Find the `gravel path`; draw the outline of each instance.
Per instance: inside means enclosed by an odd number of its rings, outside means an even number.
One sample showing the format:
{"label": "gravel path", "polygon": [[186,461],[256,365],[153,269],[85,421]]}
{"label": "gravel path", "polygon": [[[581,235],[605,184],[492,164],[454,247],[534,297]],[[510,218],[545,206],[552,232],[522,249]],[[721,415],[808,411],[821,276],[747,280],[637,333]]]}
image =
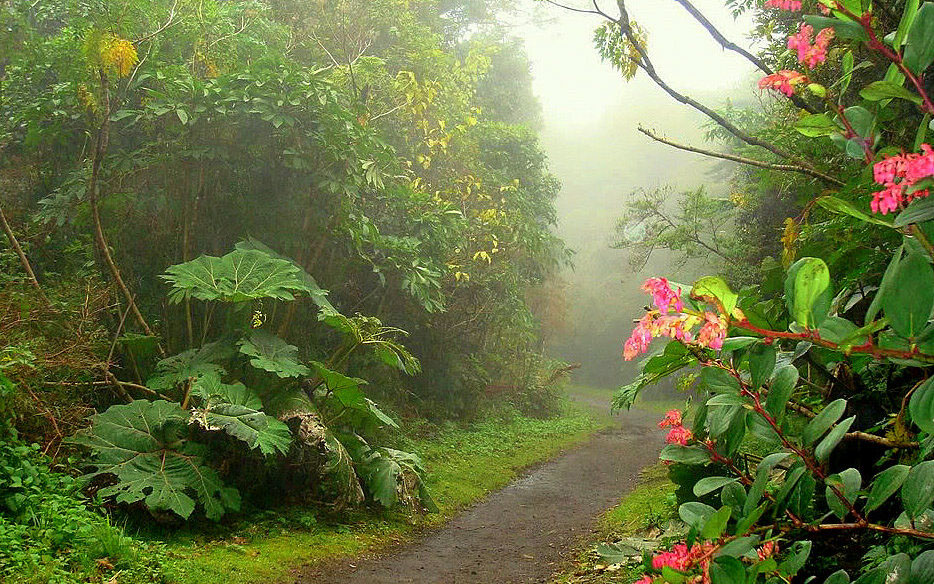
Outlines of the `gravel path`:
{"label": "gravel path", "polygon": [[663,435],[655,426],[659,414],[635,410],[618,416],[614,427],[597,434],[587,442],[538,467],[459,515],[443,526],[427,532],[417,541],[383,551],[381,556],[350,560],[306,569],[295,576],[294,582],[305,584],[510,584],[546,582],[578,542],[593,529],[595,519],[635,485],[640,470],[655,461],[663,443]]}

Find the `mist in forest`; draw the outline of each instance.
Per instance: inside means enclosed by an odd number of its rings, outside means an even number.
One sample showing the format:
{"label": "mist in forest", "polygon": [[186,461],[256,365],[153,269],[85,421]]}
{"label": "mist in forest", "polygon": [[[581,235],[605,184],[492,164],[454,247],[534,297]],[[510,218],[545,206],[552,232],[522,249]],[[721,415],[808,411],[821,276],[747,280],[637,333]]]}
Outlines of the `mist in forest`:
{"label": "mist in forest", "polygon": [[[634,273],[628,263],[629,251],[611,248],[615,224],[629,195],[636,190],[671,185],[676,191],[705,185],[712,194],[725,191],[723,163],[657,143],[636,131],[640,124],[682,143],[704,146],[705,116],[673,100],[641,72],[629,82],[599,58],[592,41],[593,32],[601,19],[551,8],[539,11],[539,22],[520,28],[532,66],[534,89],[543,106],[542,144],[549,157],[550,169],[564,185],[557,201],[560,235],[575,252],[572,268],[562,273],[566,286],[568,328],[553,339],[548,350],[557,358],[583,363],[575,381],[612,388],[630,382],[637,364],[622,361],[622,344],[648,299],[638,286],[653,274],[688,282],[706,269],[701,265],[677,266],[665,252],[656,250],[643,270]],[[742,57],[723,51],[679,5],[645,0],[630,3],[631,16],[650,31],[648,46],[659,73],[677,88],[713,107],[723,106],[727,95],[754,98],[753,70]],[[695,3],[728,38],[741,44],[749,23],[734,19],[720,1],[708,0]],[[709,77],[710,70],[720,72],[717,78]]]}

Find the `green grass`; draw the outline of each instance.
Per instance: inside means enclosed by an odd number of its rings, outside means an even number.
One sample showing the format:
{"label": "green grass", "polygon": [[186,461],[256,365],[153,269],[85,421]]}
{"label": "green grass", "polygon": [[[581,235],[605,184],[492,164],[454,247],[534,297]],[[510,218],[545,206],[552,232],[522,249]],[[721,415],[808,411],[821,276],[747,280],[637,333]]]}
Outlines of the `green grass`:
{"label": "green grass", "polygon": [[312,510],[294,509],[280,513],[269,512],[247,518],[213,537],[194,533],[178,533],[168,543],[168,555],[173,558],[169,567],[181,584],[205,584],[212,583],[245,584],[285,580],[292,568],[317,561],[355,555],[410,538],[419,529],[439,525],[465,506],[477,501],[490,492],[507,484],[528,466],[549,459],[562,450],[585,439],[602,425],[591,416],[576,409],[568,409],[562,416],[541,420],[519,417],[479,422],[469,426],[445,425],[427,438],[406,440],[404,446],[418,453],[429,471],[428,484],[441,512],[413,518],[398,512],[371,513],[359,512],[330,517]]}

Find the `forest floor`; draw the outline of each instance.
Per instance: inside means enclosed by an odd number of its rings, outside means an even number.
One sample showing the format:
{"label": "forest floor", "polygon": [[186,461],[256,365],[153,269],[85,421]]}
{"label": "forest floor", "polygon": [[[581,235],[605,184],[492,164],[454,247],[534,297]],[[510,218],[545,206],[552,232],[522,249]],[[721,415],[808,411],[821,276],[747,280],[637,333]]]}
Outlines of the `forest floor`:
{"label": "forest floor", "polygon": [[[304,584],[508,584],[550,582],[554,574],[566,570],[572,559],[568,553],[600,533],[599,517],[637,484],[642,469],[655,463],[663,442],[662,434],[655,425],[659,415],[654,411],[635,408],[613,418],[612,422],[581,445],[536,468],[439,527],[429,530],[415,541],[383,549],[377,554],[316,564],[294,572],[289,581]],[[610,393],[572,387],[572,399],[605,420]],[[472,469],[476,476],[482,476],[488,469],[480,467]]]}

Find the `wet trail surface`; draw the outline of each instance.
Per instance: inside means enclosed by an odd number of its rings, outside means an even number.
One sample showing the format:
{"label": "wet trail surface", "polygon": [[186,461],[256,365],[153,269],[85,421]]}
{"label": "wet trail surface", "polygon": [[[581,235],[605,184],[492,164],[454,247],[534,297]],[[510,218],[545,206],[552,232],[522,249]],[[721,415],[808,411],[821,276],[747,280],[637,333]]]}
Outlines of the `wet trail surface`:
{"label": "wet trail surface", "polygon": [[[595,519],[635,485],[640,470],[656,461],[664,436],[655,426],[659,414],[635,410],[617,416],[612,428],[600,432],[584,443],[539,466],[504,488],[464,511],[442,527],[428,531],[417,541],[383,550],[379,556],[343,560],[336,563],[307,568],[295,575],[294,582],[305,584],[510,584],[546,582],[582,538],[594,529]],[[598,405],[581,400],[590,408]],[[597,407],[608,408],[605,401]]]}

